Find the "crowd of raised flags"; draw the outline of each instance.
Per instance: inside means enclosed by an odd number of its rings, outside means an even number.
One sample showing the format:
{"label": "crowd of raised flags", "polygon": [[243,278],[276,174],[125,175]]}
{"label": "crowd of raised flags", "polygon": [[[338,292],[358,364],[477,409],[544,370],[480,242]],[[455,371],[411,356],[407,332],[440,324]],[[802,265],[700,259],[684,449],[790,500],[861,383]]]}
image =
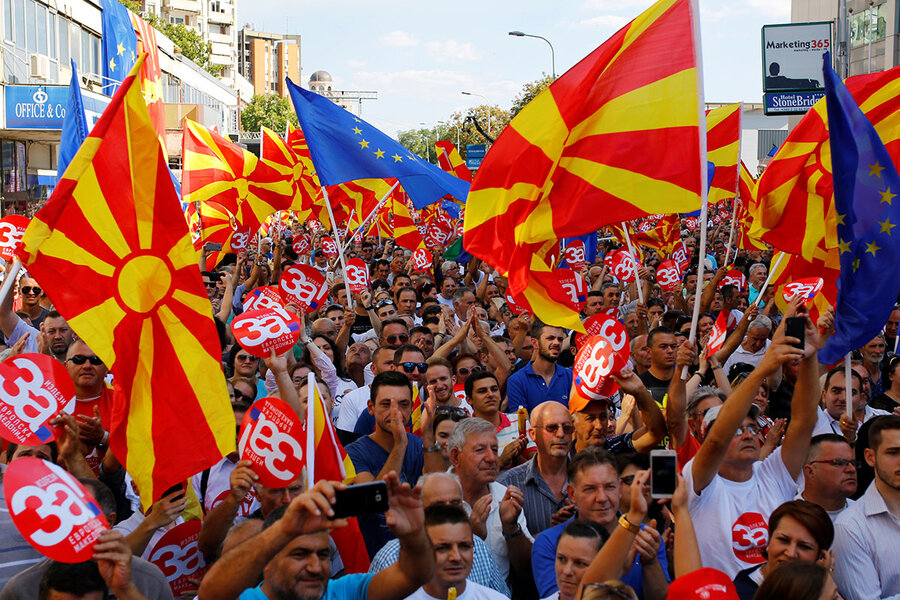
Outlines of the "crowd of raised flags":
{"label": "crowd of raised flags", "polygon": [[[60,155],[60,184],[29,224],[2,218],[6,275],[0,294],[0,326],[9,347],[0,366],[0,433],[8,447],[3,464],[6,514],[0,520],[0,599],[110,592],[118,598],[268,598],[467,599],[608,598],[891,598],[900,596],[900,571],[889,554],[900,540],[900,361],[897,357],[900,248],[896,128],[899,70],[838,80],[825,54],[826,97],[808,111],[756,181],[740,160],[741,103],[704,110],[696,1],[660,0],[573,67],[521,110],[492,145],[474,179],[451,142],[438,141],[436,167],[332,101],[287,82],[301,126],[281,133],[263,127],[259,157],[194,121],[184,120],[181,181],[167,167],[154,30],[115,1],[103,0],[103,61],[113,100],[93,128],[85,122],[75,66]],[[331,519],[330,508],[346,485],[379,480],[387,513]],[[681,475],[670,501],[650,500],[646,453],[675,450]]]}

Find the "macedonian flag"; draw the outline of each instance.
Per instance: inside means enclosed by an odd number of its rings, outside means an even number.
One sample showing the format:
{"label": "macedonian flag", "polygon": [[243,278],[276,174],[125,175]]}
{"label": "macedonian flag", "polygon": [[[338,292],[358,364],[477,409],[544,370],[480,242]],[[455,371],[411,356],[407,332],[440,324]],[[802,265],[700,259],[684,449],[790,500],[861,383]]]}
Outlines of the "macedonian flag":
{"label": "macedonian flag", "polygon": [[[549,86],[511,121],[488,153],[476,175],[466,204],[464,248],[507,275],[514,299],[529,286],[531,256],[546,243],[582,235],[607,225],[659,213],[691,212],[698,209],[706,170],[705,127],[701,128],[701,91],[698,85],[699,34],[691,0],[660,0]],[[546,322],[581,330],[583,326],[576,312],[562,309],[536,315]]]}
{"label": "macedonian flag", "polygon": [[[837,213],[834,206],[831,157],[825,99],[823,98],[812,107],[791,132],[759,179],[756,191],[758,208],[749,234],[783,251],[803,256],[808,261],[813,259],[817,250],[837,248]],[[883,72],[852,77],[846,80],[847,88],[882,140],[895,165],[900,166],[900,66]]]}
{"label": "macedonian flag", "polygon": [[435,144],[438,163],[441,169],[465,181],[472,182],[472,175],[453,143],[448,141],[437,141]]}
{"label": "macedonian flag", "polygon": [[709,203],[716,203],[726,199],[734,198],[738,192],[742,103],[735,103],[709,110],[706,115],[707,119],[707,150],[708,160],[715,165],[715,170],[708,194]]}
{"label": "macedonian flag", "polygon": [[145,56],[141,55],[72,161],[44,208],[35,215],[24,235],[20,257],[30,273],[39,278],[48,296],[76,332],[109,367],[114,376],[114,396],[110,427],[110,448],[138,485],[145,508],[166,490],[214,464],[235,448],[234,422],[221,368],[219,342],[189,234],[151,118],[136,80]]}

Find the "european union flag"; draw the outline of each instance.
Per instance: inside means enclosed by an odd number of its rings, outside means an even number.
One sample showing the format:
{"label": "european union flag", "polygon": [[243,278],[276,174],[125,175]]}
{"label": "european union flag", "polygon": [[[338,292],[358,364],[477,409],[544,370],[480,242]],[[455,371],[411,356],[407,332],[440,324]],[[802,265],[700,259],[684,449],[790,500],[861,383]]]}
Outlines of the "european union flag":
{"label": "european union flag", "polygon": [[112,96],[118,88],[120,83],[127,77],[136,60],[137,38],[131,20],[128,9],[117,0],[101,0],[102,14],[102,37],[103,89],[106,94]]}
{"label": "european union flag", "polygon": [[288,79],[287,85],[321,185],[336,185],[354,180],[368,178],[397,178],[417,209],[421,209],[449,194],[458,200],[465,202],[470,184],[423,160],[376,128],[324,97],[301,88]]}
{"label": "european union flag", "polygon": [[827,113],[832,159],[833,185],[841,268],[835,314],[835,333],[819,353],[819,361],[828,365],[837,362],[849,351],[860,348],[874,338],[887,320],[897,297],[900,286],[894,274],[900,263],[900,229],[896,235],[892,231],[900,222],[900,178],[890,157],[876,131],[830,65],[830,56],[826,52],[824,62]]}
{"label": "european union flag", "polygon": [[79,78],[75,61],[71,60],[72,75],[64,120],[62,127],[58,158],[58,180],[61,179],[67,167],[89,133],[82,97]]}

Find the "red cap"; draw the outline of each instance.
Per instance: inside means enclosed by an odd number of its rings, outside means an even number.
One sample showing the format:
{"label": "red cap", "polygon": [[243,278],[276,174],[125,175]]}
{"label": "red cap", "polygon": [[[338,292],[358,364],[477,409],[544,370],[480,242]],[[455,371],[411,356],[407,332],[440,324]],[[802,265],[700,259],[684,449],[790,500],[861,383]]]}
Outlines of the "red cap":
{"label": "red cap", "polygon": [[739,600],[735,587],[731,579],[723,572],[710,568],[701,568],[678,578],[669,585],[667,596],[667,600]]}

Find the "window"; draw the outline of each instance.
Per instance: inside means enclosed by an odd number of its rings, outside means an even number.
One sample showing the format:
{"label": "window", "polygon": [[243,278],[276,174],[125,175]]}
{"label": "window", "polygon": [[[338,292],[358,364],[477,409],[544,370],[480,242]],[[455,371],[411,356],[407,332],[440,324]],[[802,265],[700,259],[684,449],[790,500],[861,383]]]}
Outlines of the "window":
{"label": "window", "polygon": [[36,9],[36,17],[35,21],[36,35],[36,44],[38,53],[44,55],[49,55],[48,48],[47,15],[47,9],[45,5],[39,3],[35,3]]}
{"label": "window", "polygon": [[100,37],[91,34],[89,36],[91,40],[91,56],[93,68],[93,72],[100,75],[103,71],[102,66],[102,59],[101,42]]}
{"label": "window", "polygon": [[4,38],[8,40],[13,40],[13,0],[3,0],[2,4],[4,19]]}
{"label": "window", "polygon": [[210,11],[213,12],[223,12],[220,6],[220,4],[219,0],[214,0],[210,2]]}
{"label": "window", "polygon": [[75,23],[68,23],[70,56],[77,64],[79,71],[84,71],[84,64],[81,57],[81,29]]}
{"label": "window", "polygon": [[81,61],[78,66],[81,72],[85,73],[96,72],[92,70],[91,53],[91,45],[90,34],[85,31],[81,31],[81,52],[80,50]]}
{"label": "window", "polygon": [[59,59],[59,54],[57,48],[57,19],[55,14],[51,13],[48,15],[49,39],[49,56],[54,59]]}
{"label": "window", "polygon": [[24,46],[25,42],[25,0],[14,0],[14,16],[13,14],[15,35],[14,39],[17,45]]}
{"label": "window", "polygon": [[851,48],[855,48],[885,39],[886,35],[886,26],[887,6],[886,2],[870,8],[865,9],[852,15],[850,26],[850,42]]}
{"label": "window", "polygon": [[69,66],[71,56],[69,44],[69,24],[67,20],[60,15],[57,15],[59,38],[59,61],[68,68]]}
{"label": "window", "polygon": [[37,52],[36,13],[36,5],[34,0],[26,0],[25,11],[25,21],[26,33],[25,35],[26,47],[29,52]]}

